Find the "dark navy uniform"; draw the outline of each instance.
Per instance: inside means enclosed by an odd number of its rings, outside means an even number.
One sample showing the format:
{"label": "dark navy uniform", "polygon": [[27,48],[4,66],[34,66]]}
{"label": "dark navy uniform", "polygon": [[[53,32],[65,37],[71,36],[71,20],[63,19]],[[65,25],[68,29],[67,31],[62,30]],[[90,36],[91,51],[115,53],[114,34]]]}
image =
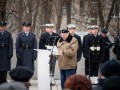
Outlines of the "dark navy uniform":
{"label": "dark navy uniform", "polygon": [[97,76],[98,75],[98,71],[99,65],[101,60],[103,60],[104,50],[104,43],[102,37],[98,35],[94,36],[95,35],[91,35],[86,39],[85,46],[85,57],[89,59],[90,59],[90,76]]}
{"label": "dark navy uniform", "polygon": [[77,62],[81,60],[82,50],[82,48],[81,37],[75,34],[72,36],[75,37],[78,41],[79,46],[78,44],[79,47],[77,53]]}
{"label": "dark navy uniform", "polygon": [[[76,25],[72,24],[68,24],[67,27],[68,29],[70,34],[78,40],[78,45],[79,47],[77,51],[77,62],[81,60],[82,50],[82,48],[81,37],[76,34],[75,35]],[[76,67],[76,73],[77,71],[77,65]],[[72,30],[74,31],[69,31],[71,30]]]}
{"label": "dark navy uniform", "polygon": [[[39,49],[48,49],[46,48],[46,45],[53,46],[53,42],[56,47],[56,45],[59,38],[58,34],[55,33],[53,32],[51,35],[48,32],[45,32],[45,33],[41,34],[40,41],[39,41]],[[55,40],[55,43],[54,43],[54,40]],[[55,37],[54,37],[55,36]],[[56,39],[56,40],[55,40]]]}
{"label": "dark navy uniform", "polygon": [[[103,37],[104,36],[100,35],[103,39],[104,43],[104,50],[105,48],[104,53],[104,59],[100,62],[103,63],[104,63],[108,60],[110,60],[110,49],[112,45],[112,44],[108,37],[107,36]],[[101,33],[106,34],[108,33],[108,30],[104,28],[102,30],[101,28]]]}
{"label": "dark navy uniform", "polygon": [[87,38],[92,34],[91,31],[93,28],[92,24],[91,26],[90,24],[88,27],[87,25],[88,34],[83,37],[83,56],[85,59],[85,75],[89,75],[89,60],[85,55],[85,43]]}
{"label": "dark navy uniform", "polygon": [[[60,36],[52,31],[51,32],[53,33],[50,34],[50,31],[46,31],[45,33],[41,34],[41,36],[39,42],[39,49],[47,49],[46,46],[46,45],[51,46],[56,46],[58,40]],[[53,79],[55,70],[56,60],[57,59],[56,56],[52,55],[50,55],[50,61],[49,59],[50,69],[50,74],[52,77],[52,81],[51,85],[54,85],[54,82],[53,84],[54,80]],[[46,29],[53,30],[54,24],[45,24],[46,28]]]}
{"label": "dark navy uniform", "polygon": [[[11,68],[11,59],[13,55],[13,40],[11,35],[12,34],[5,30],[1,31],[0,29],[0,84],[6,82],[7,80],[6,81],[7,74],[7,70],[8,72]],[[8,24],[4,22],[0,22],[0,28],[2,28],[6,26]]]}
{"label": "dark navy uniform", "polygon": [[83,56],[85,59],[85,75],[89,75],[89,60],[86,56],[85,58],[85,45],[86,39],[91,35],[89,34],[88,34],[84,36],[83,39]]}
{"label": "dark navy uniform", "polygon": [[37,57],[37,52],[33,49],[37,49],[37,42],[35,34],[31,32],[27,33],[29,34],[27,36],[24,31],[22,32],[20,32],[17,37],[16,42],[16,50],[17,62],[17,66],[27,66],[31,68],[33,71],[34,69],[34,61],[35,61]]}
{"label": "dark navy uniform", "polygon": [[117,60],[119,60],[120,62],[120,37],[119,35],[116,39],[115,37],[115,42],[113,50],[114,54],[115,53]]}

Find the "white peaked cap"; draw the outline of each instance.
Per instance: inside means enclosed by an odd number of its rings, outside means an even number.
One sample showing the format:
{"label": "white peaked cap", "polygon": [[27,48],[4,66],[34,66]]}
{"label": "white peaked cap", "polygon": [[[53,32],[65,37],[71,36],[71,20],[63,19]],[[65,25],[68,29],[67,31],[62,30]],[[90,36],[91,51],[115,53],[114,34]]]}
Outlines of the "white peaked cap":
{"label": "white peaked cap", "polygon": [[46,27],[54,27],[54,24],[45,24]]}
{"label": "white peaked cap", "polygon": [[99,28],[99,26],[97,25],[90,25],[86,27],[88,28],[86,29],[90,29]]}
{"label": "white peaked cap", "polygon": [[72,24],[68,24],[67,27],[68,28],[76,28],[76,25]]}

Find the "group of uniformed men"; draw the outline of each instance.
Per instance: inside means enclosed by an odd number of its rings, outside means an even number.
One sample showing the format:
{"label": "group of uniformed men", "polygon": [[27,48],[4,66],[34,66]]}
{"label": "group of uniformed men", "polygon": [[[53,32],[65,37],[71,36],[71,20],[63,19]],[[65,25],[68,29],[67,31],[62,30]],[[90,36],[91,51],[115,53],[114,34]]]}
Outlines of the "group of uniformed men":
{"label": "group of uniformed men", "polygon": [[[91,77],[97,77],[98,75],[98,70],[101,64],[108,60],[109,60],[109,50],[111,47],[111,43],[108,37],[107,36],[108,30],[104,28],[102,29],[101,30],[101,34],[99,35],[98,36],[99,26],[95,25],[89,25],[87,31],[88,29],[88,34],[83,37],[83,43],[82,45],[81,38],[81,37],[76,34],[75,33],[76,29],[76,25],[72,24],[67,25],[67,28],[60,31],[60,33],[61,35],[56,34],[54,31],[54,24],[45,24],[46,28],[44,29],[46,30],[42,35],[41,33],[39,44],[39,49],[47,49],[46,46],[46,45],[55,46],[53,45],[57,46],[57,42],[59,45],[62,41],[64,43],[60,44],[62,45],[66,42],[63,41],[66,41],[68,46],[67,47],[72,48],[71,49],[74,53],[74,47],[73,49],[70,45],[74,45],[72,44],[77,43],[78,48],[76,48],[77,50],[76,54],[74,54],[77,58],[76,62],[80,61],[82,52],[83,50],[83,56],[85,59],[85,75],[89,75]],[[19,33],[16,40],[16,52],[17,62],[16,66],[27,66],[34,70],[34,61],[35,61],[37,57],[37,53],[34,49],[38,48],[37,47],[37,42],[35,34],[30,31],[31,27],[31,23],[27,22],[25,22],[21,25],[23,26],[22,30],[23,31]],[[13,40],[11,35],[12,34],[7,31],[6,32],[6,27],[7,23],[5,22],[0,22],[0,83],[6,82],[7,72],[8,71],[10,70],[11,66],[11,59],[13,55]],[[57,57],[53,55],[50,55],[50,72],[52,75],[52,79],[54,76],[54,71]],[[63,84],[67,77],[65,77],[67,73],[69,77],[71,71],[69,72],[65,72],[61,71],[61,79],[62,79],[61,83],[62,88],[64,88]],[[74,37],[77,41],[69,45],[69,43],[72,42],[72,37]],[[68,33],[68,36],[66,40],[64,40],[64,38],[66,34],[63,36],[64,33]],[[76,63],[74,68],[72,68],[75,72],[73,73],[76,73],[77,65]],[[65,65],[67,66],[68,64],[68,67],[70,63],[69,63]],[[65,52],[62,52],[62,54],[65,54]],[[66,56],[70,58],[72,57],[70,56]],[[70,68],[66,68],[64,69],[68,69]],[[69,52],[70,54],[72,53],[70,52]],[[72,67],[72,66],[73,65],[69,66]]]}

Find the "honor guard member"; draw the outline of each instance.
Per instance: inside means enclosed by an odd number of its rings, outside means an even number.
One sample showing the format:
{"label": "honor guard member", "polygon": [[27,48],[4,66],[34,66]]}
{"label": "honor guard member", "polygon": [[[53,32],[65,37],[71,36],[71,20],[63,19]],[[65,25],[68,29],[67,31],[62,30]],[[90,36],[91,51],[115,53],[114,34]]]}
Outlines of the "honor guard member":
{"label": "honor guard member", "polygon": [[59,51],[58,60],[58,64],[60,71],[61,80],[61,84],[62,90],[64,89],[64,84],[67,78],[71,75],[75,74],[76,70],[75,67],[76,69],[77,63],[77,56],[78,44],[78,40],[76,38],[69,34],[69,31],[66,29],[64,29],[60,31],[60,33],[61,37],[57,43],[57,46]]}
{"label": "honor guard member", "polygon": [[2,21],[0,23],[0,84],[8,81],[6,80],[7,74],[7,70],[8,72],[11,68],[11,59],[13,55],[13,40],[10,32],[9,32],[5,30],[6,28],[7,23]]}
{"label": "honor guard member", "polygon": [[[45,32],[42,34],[41,34],[39,42],[39,49],[47,49],[46,46],[56,46],[57,42],[59,38],[59,35],[53,32],[54,30],[54,24],[45,24],[45,28],[46,32]],[[49,63],[50,63],[50,73],[52,77],[52,81],[51,85],[54,85],[54,76],[55,68],[56,60],[56,56],[50,55],[50,59],[51,59]]]}
{"label": "honor guard member", "polygon": [[34,61],[35,61],[37,57],[37,53],[34,49],[38,48],[37,47],[37,42],[35,34],[34,34],[30,31],[31,27],[31,23],[27,22],[25,22],[21,25],[23,25],[22,29],[23,31],[18,34],[16,41],[16,50],[17,62],[17,66],[27,66],[32,70],[34,70]]}
{"label": "honor guard member", "polygon": [[104,44],[103,39],[99,34],[98,36],[98,32],[99,26],[95,25],[93,25],[92,28],[91,33],[92,31],[92,35],[88,36],[85,43],[85,57],[89,59],[89,68],[90,66],[89,70],[89,74],[91,81],[93,84],[97,84],[98,83],[97,79],[98,81],[98,76],[97,78],[98,74],[98,71],[100,63],[103,59],[104,51]]}
{"label": "honor guard member", "polygon": [[[82,48],[81,37],[76,34],[75,35],[76,29],[76,25],[72,24],[68,24],[67,26],[67,30],[68,29],[70,34],[78,40],[78,45],[79,47],[77,51],[77,62],[80,61],[82,52]],[[77,71],[77,65],[76,67],[76,73]]]}
{"label": "honor guard member", "polygon": [[89,58],[85,57],[85,44],[87,37],[88,37],[92,34],[91,29],[92,31],[92,25],[89,25],[87,28],[88,34],[83,37],[83,56],[85,59],[85,75],[88,76],[89,74]]}

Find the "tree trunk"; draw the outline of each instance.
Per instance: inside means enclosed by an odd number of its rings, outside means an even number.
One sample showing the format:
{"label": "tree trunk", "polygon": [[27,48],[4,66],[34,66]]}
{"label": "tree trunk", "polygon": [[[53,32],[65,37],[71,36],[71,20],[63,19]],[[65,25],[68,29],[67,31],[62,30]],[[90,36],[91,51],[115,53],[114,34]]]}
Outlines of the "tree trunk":
{"label": "tree trunk", "polygon": [[23,11],[23,7],[22,0],[19,0],[18,5],[18,31],[19,33],[22,29],[22,23]]}
{"label": "tree trunk", "polygon": [[63,7],[65,3],[65,0],[60,0],[62,1],[58,0],[58,4],[57,2],[58,6],[58,9],[56,10],[57,14],[57,21],[56,28],[56,32],[59,33],[60,28],[61,24],[62,16]]}
{"label": "tree trunk", "polygon": [[104,20],[102,9],[101,2],[101,0],[97,0],[98,12],[100,25],[101,28],[104,28],[105,21]]}
{"label": "tree trunk", "polygon": [[66,8],[67,12],[66,10],[67,14],[67,24],[70,24],[71,22],[71,10],[72,0],[67,0],[66,4]]}
{"label": "tree trunk", "polygon": [[110,12],[109,12],[107,21],[106,22],[106,26],[104,27],[108,28],[111,20],[112,20],[114,13],[115,1],[117,0],[113,0],[111,6]]}
{"label": "tree trunk", "polygon": [[51,17],[52,12],[51,14],[52,11],[52,0],[43,0],[43,4],[44,14],[44,23],[50,23]]}
{"label": "tree trunk", "polygon": [[6,4],[7,0],[0,0],[0,21],[5,21],[6,19]]}

